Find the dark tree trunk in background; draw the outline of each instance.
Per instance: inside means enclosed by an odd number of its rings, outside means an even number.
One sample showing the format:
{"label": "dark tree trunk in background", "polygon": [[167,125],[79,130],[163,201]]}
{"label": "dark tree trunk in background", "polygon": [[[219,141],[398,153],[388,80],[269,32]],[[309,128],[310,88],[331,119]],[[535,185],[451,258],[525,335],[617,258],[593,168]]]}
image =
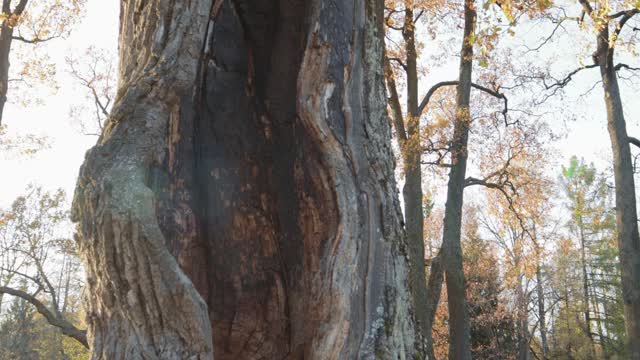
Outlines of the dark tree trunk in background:
{"label": "dark tree trunk in background", "polygon": [[427,293],[426,303],[427,311],[427,318],[425,340],[426,349],[425,350],[428,359],[436,359],[433,338],[433,325],[435,321],[435,317],[442,291],[444,272],[441,251],[437,255],[432,258],[430,270],[427,285],[428,285],[426,293]]}
{"label": "dark tree trunk in background", "polygon": [[10,22],[13,21],[21,16],[24,12],[29,1],[30,0],[14,0],[12,5],[12,0],[2,0],[2,13],[5,14],[5,18],[0,27],[0,125],[2,125],[3,113],[7,98],[9,79],[9,70],[10,62],[9,58],[13,39],[14,28]]}
{"label": "dark tree trunk in background", "polygon": [[94,359],[144,358],[179,359],[411,359],[415,352],[413,310],[408,275],[406,241],[401,228],[383,84],[382,1],[340,1],[122,0],[120,36],[120,83],[118,100],[99,143],[88,154],[78,182],[73,214],[80,223],[79,245],[88,274],[88,324]]}
{"label": "dark tree trunk in background", "polygon": [[623,297],[626,329],[629,354],[629,359],[640,360],[640,238],[638,228],[635,187],[632,161],[620,91],[614,61],[614,48],[609,43],[609,29],[605,25],[596,38],[598,42],[597,51],[594,56],[600,68],[607,114],[608,128],[612,146],[615,183],[617,231],[621,274],[621,284]]}
{"label": "dark tree trunk in background", "polygon": [[[2,13],[6,14],[5,18],[0,27],[0,125],[2,125],[2,121],[3,111],[7,100],[7,96],[9,79],[9,67],[10,65],[9,58],[13,37],[13,27],[10,23],[11,14],[14,13],[11,8],[11,0],[2,0]],[[26,6],[27,0],[21,0],[18,5],[21,7],[16,9],[16,15],[20,15]]]}
{"label": "dark tree trunk in background", "polygon": [[415,35],[414,12],[412,6],[406,5],[402,33],[406,55],[406,64],[403,68],[406,78],[406,103],[407,115],[403,114],[398,88],[388,59],[386,59],[386,78],[390,101],[391,117],[402,156],[402,163],[405,182],[402,191],[404,202],[404,213],[408,245],[408,251],[410,267],[410,285],[412,289],[414,307],[418,336],[422,338],[424,345],[419,345],[428,354],[432,354],[431,324],[426,303],[427,291],[425,266],[423,194],[422,187],[420,123],[421,112],[419,108],[417,53]]}
{"label": "dark tree trunk in background", "polygon": [[524,289],[523,286],[524,275],[518,275],[518,284],[516,290],[516,301],[517,323],[517,360],[527,360],[531,359],[530,342],[531,336],[529,332],[528,313],[529,298]]}
{"label": "dark tree trunk in background", "polygon": [[[411,265],[411,285],[413,290],[416,316],[421,336],[426,337],[431,329],[425,304],[426,296],[426,284],[424,240],[424,221],[421,159],[420,124],[420,113],[418,109],[418,76],[417,63],[418,59],[415,38],[414,12],[411,6],[407,6],[405,13],[405,23],[403,27],[403,36],[406,48],[407,102],[406,140],[402,150],[404,158],[404,167],[405,183],[402,190],[404,202],[406,226],[409,248],[409,258]],[[426,348],[432,348],[432,338],[425,338]]]}
{"label": "dark tree trunk in background", "polygon": [[470,95],[472,80],[473,54],[473,45],[472,38],[475,32],[475,22],[476,16],[474,0],[465,0],[464,13],[465,22],[459,73],[460,78],[456,98],[457,106],[453,137],[451,144],[452,164],[449,175],[445,212],[442,247],[449,312],[449,359],[456,360],[464,360],[471,359],[470,344],[470,329],[469,316],[467,309],[461,240],[462,212],[468,151],[468,139],[470,123]]}
{"label": "dark tree trunk in background", "polygon": [[581,262],[583,289],[584,304],[583,305],[584,309],[585,331],[590,343],[590,348],[589,359],[592,359],[596,356],[595,343],[591,326],[591,310],[589,292],[589,281],[587,265],[586,250],[586,241],[584,231],[584,224],[581,215],[578,220],[578,227],[580,239]]}
{"label": "dark tree trunk in background", "polygon": [[4,108],[7,100],[9,69],[9,57],[12,40],[13,28],[7,25],[7,21],[5,21],[0,28],[0,127],[2,124],[2,117]]}
{"label": "dark tree trunk in background", "polygon": [[[548,359],[549,349],[547,334],[546,314],[545,305],[545,301],[543,285],[542,272],[540,262],[539,258],[536,266],[536,284],[537,302],[538,308],[539,328],[541,340],[542,352],[542,359]],[[537,253],[538,259],[539,257],[539,249],[537,249]]]}

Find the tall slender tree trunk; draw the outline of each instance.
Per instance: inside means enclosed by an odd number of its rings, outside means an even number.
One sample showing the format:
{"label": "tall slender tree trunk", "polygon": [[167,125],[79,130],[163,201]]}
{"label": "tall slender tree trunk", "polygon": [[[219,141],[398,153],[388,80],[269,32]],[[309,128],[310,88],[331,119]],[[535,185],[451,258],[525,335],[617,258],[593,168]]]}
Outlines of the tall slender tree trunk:
{"label": "tall slender tree trunk", "polygon": [[441,253],[432,258],[428,280],[427,296],[426,300],[427,310],[427,317],[426,332],[425,336],[426,340],[426,349],[425,351],[429,359],[436,359],[435,354],[433,340],[433,326],[437,309],[441,296],[444,272]]}
{"label": "tall slender tree trunk", "polygon": [[[11,48],[13,33],[13,27],[9,25],[9,20],[5,18],[0,28],[0,127],[2,124],[3,112],[7,99],[9,76],[9,67],[10,65],[9,56]],[[5,14],[11,14],[10,1],[6,0],[3,0],[2,11]]]}
{"label": "tall slender tree trunk", "polygon": [[424,218],[421,163],[422,152],[420,134],[420,121],[417,62],[418,58],[415,40],[415,33],[414,14],[412,6],[407,5],[402,30],[406,55],[406,66],[404,67],[406,78],[407,116],[403,114],[397,85],[388,59],[386,59],[386,77],[390,98],[391,115],[402,156],[403,170],[405,181],[402,191],[404,204],[405,227],[409,246],[410,280],[415,307],[414,308],[419,336],[423,342],[420,346],[422,351],[427,353],[428,357],[433,359],[433,341],[431,335],[431,317],[429,313],[425,266],[424,228]]}
{"label": "tall slender tree trunk", "polygon": [[383,85],[382,1],[300,1],[185,0],[121,1],[120,60],[120,85],[116,105],[98,145],[89,152],[79,179],[74,202],[74,218],[80,222],[79,248],[86,264],[88,279],[88,324],[94,359],[133,358],[184,359],[329,359],[411,359],[415,353],[413,307],[409,284],[406,239],[401,227]]}
{"label": "tall slender tree trunk", "polygon": [[604,90],[604,99],[606,106],[608,127],[613,153],[613,163],[615,182],[617,231],[621,274],[621,284],[624,304],[625,322],[630,359],[640,360],[640,285],[640,238],[638,230],[638,222],[633,167],[620,91],[613,58],[614,48],[609,46],[609,29],[605,25],[597,37],[598,45],[595,57],[600,67],[602,82]]}
{"label": "tall slender tree trunk", "polygon": [[21,0],[13,4],[15,5],[13,9],[11,8],[12,2],[11,0],[2,0],[2,12],[5,16],[0,27],[0,126],[2,125],[3,113],[7,98],[9,79],[9,70],[10,62],[9,58],[13,37],[14,27],[12,23],[22,16],[30,0]]}
{"label": "tall slender tree trunk", "polygon": [[461,233],[463,198],[465,183],[468,151],[467,146],[471,118],[469,109],[473,60],[473,45],[472,38],[474,34],[476,14],[474,0],[465,0],[464,13],[464,32],[461,55],[459,84],[457,88],[457,111],[451,148],[452,158],[452,166],[450,170],[445,211],[443,237],[443,249],[445,274],[449,312],[449,331],[450,335],[449,358],[457,360],[471,359],[470,344],[470,332],[469,315],[467,310],[461,241]]}
{"label": "tall slender tree trunk", "polygon": [[542,359],[548,359],[549,351],[549,347],[547,337],[547,330],[546,317],[545,302],[542,274],[539,256],[539,248],[537,251],[538,261],[536,267],[536,288],[538,307],[539,329],[541,338],[542,350]]}
{"label": "tall slender tree trunk", "polygon": [[546,310],[542,271],[542,247],[539,245],[536,226],[534,222],[533,226],[535,257],[536,255],[536,290],[538,310],[539,327],[542,350],[542,359],[544,360],[548,359],[549,353],[549,348],[547,335]]}
{"label": "tall slender tree trunk", "polygon": [[517,312],[517,326],[518,330],[517,339],[518,345],[517,356],[518,360],[530,360],[530,348],[529,346],[530,338],[528,322],[528,306],[529,300],[525,293],[522,283],[524,279],[524,275],[518,275],[518,284],[516,290]]}
{"label": "tall slender tree trunk", "polygon": [[[569,289],[566,277],[565,275],[564,283],[565,289],[564,288],[565,316],[565,323],[566,329],[571,329],[570,310],[569,296],[568,289]],[[572,340],[569,338],[565,346],[566,355],[569,360],[571,360],[574,358],[573,355]]]}
{"label": "tall slender tree trunk", "polygon": [[417,53],[415,41],[415,33],[414,14],[411,6],[407,6],[405,13],[405,22],[403,28],[403,34],[406,49],[407,99],[407,118],[406,125],[407,139],[403,150],[405,183],[403,187],[403,195],[405,212],[406,228],[409,246],[409,256],[411,264],[411,282],[413,289],[416,316],[421,336],[425,337],[426,349],[432,347],[432,338],[428,337],[430,325],[428,311],[426,304],[426,283],[424,237],[424,219],[421,162],[420,115],[418,108],[418,86]]}
{"label": "tall slender tree trunk", "polygon": [[584,225],[581,216],[578,220],[579,233],[580,237],[581,263],[582,274],[584,306],[584,311],[585,331],[590,343],[590,352],[589,357],[592,358],[596,357],[595,342],[591,326],[590,303],[589,289],[586,253],[586,241],[584,233]]}
{"label": "tall slender tree trunk", "polygon": [[592,301],[596,316],[596,324],[600,346],[602,354],[602,358],[606,360],[610,358],[607,347],[604,330],[602,324],[603,320],[602,317],[605,316],[605,322],[606,320],[606,316],[604,310],[601,313],[600,308],[600,302],[599,304],[596,288],[595,286],[591,286],[590,289]]}

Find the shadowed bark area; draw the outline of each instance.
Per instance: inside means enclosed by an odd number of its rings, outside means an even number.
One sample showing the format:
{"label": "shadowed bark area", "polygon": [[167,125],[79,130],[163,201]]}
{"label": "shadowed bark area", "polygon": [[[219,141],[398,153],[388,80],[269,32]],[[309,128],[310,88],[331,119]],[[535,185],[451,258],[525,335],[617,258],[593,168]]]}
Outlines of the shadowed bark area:
{"label": "shadowed bark area", "polygon": [[88,271],[89,335],[96,359],[128,358],[261,359],[410,359],[414,353],[414,327],[404,237],[401,228],[383,86],[381,29],[382,1],[203,1],[122,1],[121,30],[121,69],[118,101],[99,144],[89,152],[78,183],[74,205],[75,218],[80,222],[79,243]]}

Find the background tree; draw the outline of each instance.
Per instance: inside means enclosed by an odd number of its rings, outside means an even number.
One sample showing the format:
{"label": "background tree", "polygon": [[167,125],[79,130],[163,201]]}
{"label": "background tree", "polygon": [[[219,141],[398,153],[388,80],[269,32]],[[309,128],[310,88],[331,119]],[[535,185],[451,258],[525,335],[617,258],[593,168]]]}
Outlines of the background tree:
{"label": "background tree", "polygon": [[617,64],[614,59],[614,52],[621,42],[620,35],[628,21],[640,12],[640,7],[637,3],[629,4],[625,2],[611,4],[597,1],[595,10],[588,0],[580,0],[583,10],[594,23],[597,34],[597,49],[593,56],[594,63],[599,67],[604,91],[604,97],[607,113],[608,128],[612,145],[616,195],[617,228],[620,264],[622,279],[621,284],[624,298],[626,326],[630,358],[637,360],[640,356],[640,334],[640,287],[636,285],[640,283],[640,236],[638,230],[638,216],[636,206],[635,186],[630,148],[630,140],[627,133],[622,101],[617,78],[617,72],[624,64]]}
{"label": "background tree", "polygon": [[[489,172],[485,178],[466,178],[466,162],[469,130],[460,125],[460,106],[453,111],[450,122],[453,133],[441,139],[434,138],[430,128],[443,123],[432,117],[427,121],[423,120],[437,91],[442,88],[457,86],[459,92],[462,85],[470,103],[471,88],[479,90],[504,102],[504,110],[495,114],[505,116],[505,126],[510,125],[506,118],[506,99],[497,86],[496,75],[482,74],[479,78],[488,82],[485,86],[472,82],[470,74],[474,61],[487,68],[489,54],[499,36],[498,25],[501,15],[513,22],[519,13],[532,15],[545,9],[545,5],[514,2],[502,4],[498,14],[490,10],[488,5],[483,8],[481,30],[475,30],[477,12],[474,3],[409,1],[388,1],[386,14],[387,36],[387,87],[389,91],[389,108],[404,165],[405,186],[403,192],[408,232],[416,235],[411,242],[416,244],[414,258],[422,261],[424,251],[420,237],[421,233],[417,228],[411,229],[410,219],[422,217],[422,187],[416,185],[419,179],[416,169],[421,169],[420,163],[445,166],[460,176],[448,188],[461,193],[447,200],[447,214],[444,228],[445,238],[452,241],[443,241],[443,254],[453,254],[444,262],[439,256],[427,262],[430,266],[426,300],[419,300],[427,305],[417,313],[426,313],[423,321],[426,325],[422,329],[426,339],[426,352],[432,356],[430,331],[433,314],[436,308],[442,279],[441,271],[448,266],[452,273],[447,281],[457,278],[463,279],[461,260],[454,248],[460,243],[459,228],[462,204],[462,187],[473,185],[488,185],[495,188],[507,186],[494,181],[505,181],[506,169]],[[425,30],[418,32],[418,24],[433,28],[439,26],[444,14],[463,13],[467,19],[464,23],[474,25],[465,27],[463,47],[468,56],[461,56],[468,79],[439,82],[431,87],[419,103],[418,80],[424,82],[426,70],[416,67],[415,62],[429,34],[435,37],[435,32],[427,34]],[[460,325],[460,339],[468,338],[468,331],[463,330],[467,321],[451,314],[451,320]],[[464,314],[463,305],[456,302],[464,296],[449,296],[449,305],[456,308],[455,314]],[[419,152],[429,150],[434,160],[420,160],[426,157]],[[461,285],[454,290],[449,286],[446,291],[456,291],[461,295],[465,286]],[[470,128],[473,112],[469,112],[466,128]],[[404,110],[400,101],[405,98],[408,106]],[[474,47],[479,50],[478,56],[473,55]],[[460,350],[466,346],[451,345]],[[454,266],[451,262],[455,258],[458,265]],[[402,90],[401,85],[406,85],[406,91]]]}
{"label": "background tree", "polygon": [[0,154],[4,157],[28,157],[36,153],[41,150],[45,149],[49,146],[47,137],[39,136],[31,134],[23,135],[9,135],[6,125],[0,125]]}
{"label": "background tree", "polygon": [[115,94],[116,76],[115,55],[111,54],[107,50],[94,47],[90,47],[85,50],[82,58],[67,56],[65,60],[70,73],[85,92],[86,97],[82,102],[71,106],[70,113],[71,118],[78,123],[81,132],[86,135],[99,136],[104,129],[104,126],[112,107]]}
{"label": "background tree", "polygon": [[584,302],[582,295],[582,275],[580,267],[580,251],[573,241],[565,238],[559,241],[557,251],[554,255],[553,262],[554,262],[553,285],[557,293],[559,307],[552,326],[551,358],[574,359],[580,359],[592,356],[592,344],[585,331]]}
{"label": "background tree", "polygon": [[46,192],[39,187],[29,186],[26,195],[15,200],[10,210],[0,213],[0,238],[2,266],[0,273],[0,306],[4,300],[5,295],[19,298],[30,304],[52,326],[56,327],[60,333],[70,337],[88,347],[85,331],[79,329],[70,320],[80,309],[70,306],[70,300],[79,293],[81,270],[70,239],[59,238],[66,223],[68,231],[68,212],[65,208],[64,193],[60,190],[52,193]]}
{"label": "background tree", "polygon": [[[580,29],[591,36],[592,43],[584,48],[594,49],[590,62],[582,60],[578,67],[564,76],[557,79],[543,79],[542,83],[546,98],[561,92],[579,72],[589,69],[599,69],[601,82],[603,87],[608,130],[612,148],[616,195],[616,216],[623,291],[625,298],[625,313],[627,332],[631,338],[640,338],[640,290],[635,284],[640,283],[640,238],[638,231],[635,186],[633,174],[633,161],[631,155],[630,144],[640,144],[634,137],[628,135],[621,92],[618,81],[619,71],[634,71],[638,68],[619,61],[619,58],[635,58],[637,38],[636,26],[631,25],[640,11],[638,4],[632,1],[599,1],[579,0],[578,4],[561,2],[555,9],[552,19],[557,24],[556,29],[563,28],[566,21],[573,21],[579,25]],[[629,340],[630,358],[640,360],[640,342]],[[550,43],[555,31],[551,34],[540,46]],[[576,39],[579,35],[574,35],[570,39]]]}
{"label": "background tree", "polygon": [[[37,359],[38,355],[35,350],[37,346],[36,341],[37,336],[34,330],[35,326],[34,311],[32,306],[25,300],[20,298],[16,301],[12,302],[7,312],[3,316],[0,322],[0,356],[4,359],[29,360]],[[23,280],[22,289],[26,289],[26,285]]]}
{"label": "background tree", "polygon": [[495,264],[498,264],[498,254],[493,244],[482,239],[479,233],[480,225],[475,214],[477,210],[474,206],[466,210],[465,231],[463,244],[464,250],[464,270],[467,275],[466,294],[468,300],[470,323],[471,347],[472,357],[478,359],[508,359],[513,358],[517,355],[516,320],[509,306],[508,299],[503,292],[504,286],[501,282],[500,268]]}
{"label": "background tree", "polygon": [[2,117],[7,98],[10,83],[24,83],[32,79],[36,79],[40,81],[49,81],[53,70],[50,64],[43,61],[44,57],[33,57],[29,59],[23,59],[23,67],[17,71],[17,77],[12,77],[10,73],[10,62],[16,59],[11,55],[14,41],[34,47],[47,41],[67,35],[71,27],[80,15],[85,0],[71,0],[67,1],[53,0],[40,1],[20,0],[3,0],[0,33],[0,125],[2,125]]}
{"label": "background tree", "polygon": [[[582,160],[573,157],[568,167],[564,167],[560,182],[566,198],[566,203],[571,215],[569,226],[572,234],[577,240],[577,244],[580,254],[580,267],[582,271],[582,295],[580,302],[584,308],[584,331],[591,344],[590,357],[596,357],[596,336],[599,347],[598,352],[600,357],[608,357],[619,351],[614,350],[614,345],[610,350],[606,340],[609,336],[605,333],[606,323],[610,321],[601,310],[600,303],[603,297],[608,295],[615,299],[616,297],[609,287],[609,282],[618,280],[619,270],[616,264],[619,260],[610,250],[611,239],[615,237],[615,224],[612,201],[612,192],[604,174],[599,173],[593,164],[588,165]],[[612,338],[620,338],[618,331]]]}
{"label": "background tree", "polygon": [[[412,269],[411,278],[418,329],[425,343],[421,346],[427,353],[432,355],[431,322],[435,309],[434,305],[429,304],[427,287],[425,283],[424,238],[424,214],[420,135],[420,119],[423,111],[419,107],[419,81],[421,70],[418,66],[420,43],[417,37],[418,23],[430,4],[423,1],[385,1],[385,25],[386,31],[385,76],[389,97],[390,115],[402,156],[402,168],[404,177],[403,194],[405,227],[410,248],[409,255]],[[406,108],[402,108],[400,86],[403,80],[406,86]],[[401,36],[397,39],[392,32],[399,32]]]}

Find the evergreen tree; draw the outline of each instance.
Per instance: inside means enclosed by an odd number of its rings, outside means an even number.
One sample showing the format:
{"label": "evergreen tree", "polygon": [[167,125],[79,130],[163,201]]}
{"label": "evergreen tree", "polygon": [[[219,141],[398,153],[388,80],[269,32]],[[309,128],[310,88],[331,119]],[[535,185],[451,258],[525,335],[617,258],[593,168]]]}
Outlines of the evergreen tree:
{"label": "evergreen tree", "polygon": [[473,214],[468,221],[464,242],[464,270],[467,278],[466,289],[470,322],[471,346],[472,358],[477,359],[509,359],[514,358],[517,352],[516,325],[514,315],[508,306],[502,294],[503,287],[501,283],[496,251],[491,244],[481,239],[477,231],[478,224]]}
{"label": "evergreen tree", "polygon": [[0,319],[0,359],[25,360],[39,359],[37,352],[33,349],[35,348],[37,335],[34,330],[35,326],[34,311],[32,306],[25,300],[20,298],[16,298],[12,302],[7,312]]}

